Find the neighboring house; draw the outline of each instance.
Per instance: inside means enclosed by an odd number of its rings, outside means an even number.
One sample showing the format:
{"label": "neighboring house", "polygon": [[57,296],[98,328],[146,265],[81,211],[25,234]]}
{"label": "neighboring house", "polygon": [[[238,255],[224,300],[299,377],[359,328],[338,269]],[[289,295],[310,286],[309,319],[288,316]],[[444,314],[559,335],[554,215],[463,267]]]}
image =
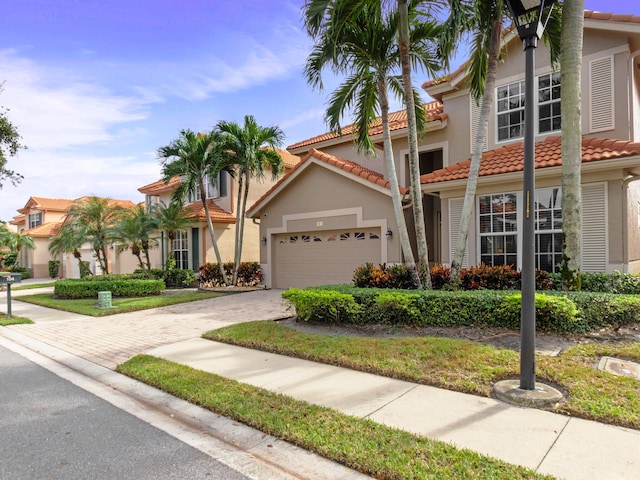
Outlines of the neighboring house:
{"label": "neighboring house", "polygon": [[[378,158],[366,159],[355,151],[352,125],[343,128],[343,137],[330,132],[292,145],[287,150],[304,157],[301,163],[248,210],[249,217],[260,221],[261,260],[266,285],[277,288],[298,287],[327,283],[350,282],[354,268],[368,260],[374,264],[402,262],[385,174],[380,124],[369,129],[374,142],[379,148]],[[640,72],[640,17],[586,11],[582,71],[583,181],[582,271],[640,272]],[[504,38],[506,51],[499,66],[492,111],[478,185],[475,209],[464,264],[513,264],[520,269],[522,199],[524,63],[522,43],[514,32]],[[449,264],[455,248],[472,144],[479,108],[469,95],[468,78],[463,67],[445,78],[424,83],[423,87],[436,101],[425,105],[430,121],[419,143],[422,192],[431,262]],[[536,107],[536,267],[557,272],[562,257],[561,152],[560,72],[553,72],[547,51],[541,41],[536,53],[535,80],[538,93]],[[408,153],[405,112],[391,114],[393,148],[400,185],[408,186]],[[408,228],[412,234],[410,203],[406,197]]]}
{"label": "neighboring house", "polygon": [[15,226],[18,232],[33,237],[35,249],[21,249],[19,261],[21,266],[31,269],[35,278],[49,277],[48,262],[52,258],[48,250],[50,238],[56,235],[66,215],[66,211],[72,204],[74,200],[47,198],[32,196],[28,200],[23,208],[18,209],[19,215],[15,216],[9,223]]}
{"label": "neighboring house", "polygon": [[[88,197],[82,197],[74,200],[66,199],[55,199],[31,196],[23,208],[18,209],[19,215],[15,216],[9,223],[15,226],[18,232],[33,237],[35,249],[22,249],[20,261],[21,266],[31,269],[34,278],[44,278],[49,277],[48,262],[56,259],[61,261],[60,277],[65,278],[79,278],[79,268],[78,263],[71,253],[54,258],[50,253],[48,248],[52,238],[56,236],[67,217],[67,210],[74,202],[83,200]],[[109,252],[110,257],[109,262],[112,273],[131,273],[137,266],[135,259],[128,251],[118,255],[113,248]],[[84,245],[80,250],[82,260],[89,261],[91,272],[100,273],[89,245]],[[125,208],[131,208],[135,206],[133,202],[126,200],[110,200]]]}
{"label": "neighboring house", "polygon": [[[199,266],[208,262],[217,263],[211,242],[204,209],[199,194],[196,198],[186,198],[184,209],[193,222],[189,228],[178,233],[173,243],[173,250],[177,268],[192,269],[197,272]],[[231,262],[234,258],[236,220],[235,216],[237,184],[231,175],[226,172],[222,172],[217,182],[209,182],[207,189],[207,201],[218,245],[223,262]],[[139,192],[145,195],[145,202],[149,208],[162,202],[168,206],[171,201],[171,195],[181,180],[176,176],[166,184],[160,180],[139,188]],[[249,221],[245,223],[242,261],[258,261],[260,244],[259,228],[256,223]],[[248,205],[254,202],[274,184],[269,170],[263,181],[252,180],[249,191]],[[160,248],[151,251],[152,268],[161,268],[169,250],[168,239],[165,232],[160,232]],[[286,172],[292,169],[301,159],[285,150],[276,149],[282,157]],[[215,186],[219,184],[219,191]]]}

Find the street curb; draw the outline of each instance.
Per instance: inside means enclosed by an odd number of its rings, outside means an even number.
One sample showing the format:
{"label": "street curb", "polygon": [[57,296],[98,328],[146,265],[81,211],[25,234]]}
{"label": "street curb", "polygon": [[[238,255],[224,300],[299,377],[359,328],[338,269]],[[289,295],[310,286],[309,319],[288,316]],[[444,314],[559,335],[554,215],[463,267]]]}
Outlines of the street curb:
{"label": "street curb", "polygon": [[354,480],[372,478],[242,424],[204,409],[111,370],[28,337],[5,327],[0,327],[0,345],[20,355],[121,409],[139,418],[247,476],[259,480],[322,480]]}

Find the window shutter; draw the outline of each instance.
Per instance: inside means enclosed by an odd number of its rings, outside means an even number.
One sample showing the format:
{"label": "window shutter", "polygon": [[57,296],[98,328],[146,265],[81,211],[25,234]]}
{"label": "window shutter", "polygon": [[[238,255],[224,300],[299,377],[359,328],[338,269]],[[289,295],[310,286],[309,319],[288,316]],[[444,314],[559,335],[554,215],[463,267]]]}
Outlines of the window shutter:
{"label": "window shutter", "polygon": [[607,207],[606,196],[606,185],[602,183],[596,184],[586,184],[582,186],[582,217],[581,270],[584,272],[606,272],[607,264],[607,218],[606,211]]}
{"label": "window shutter", "polygon": [[[475,139],[478,131],[478,127],[480,116],[480,105],[477,104],[474,98],[470,96],[470,113],[471,111],[470,120],[470,130],[471,134],[470,143],[471,148],[470,153],[472,153]],[[483,151],[488,151],[488,135],[484,138]]]}
{"label": "window shutter", "polygon": [[[455,253],[456,246],[460,228],[461,218],[464,202],[464,198],[449,199],[449,233],[450,261],[452,260]],[[468,241],[462,263],[462,267],[469,268],[468,255]],[[472,238],[470,234],[468,238]]]}
{"label": "window shutter", "polygon": [[590,101],[590,132],[596,132],[614,129],[614,84],[613,57],[610,56],[596,60],[590,62],[590,93],[589,97]]}

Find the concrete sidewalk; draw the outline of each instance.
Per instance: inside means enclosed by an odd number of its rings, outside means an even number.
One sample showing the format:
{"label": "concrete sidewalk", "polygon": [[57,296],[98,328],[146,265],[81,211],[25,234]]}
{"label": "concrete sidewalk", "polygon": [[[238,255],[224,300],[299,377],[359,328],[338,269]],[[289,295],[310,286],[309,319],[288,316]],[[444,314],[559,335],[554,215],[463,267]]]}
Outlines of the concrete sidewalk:
{"label": "concrete sidewalk", "polygon": [[329,407],[351,415],[366,417],[378,422],[476,451],[547,474],[572,480],[585,479],[640,479],[640,431],[632,430],[569,417],[540,410],[515,407],[493,399],[458,393],[341,368],[199,339],[194,339],[154,349],[147,353],[309,402]]}
{"label": "concrete sidewalk", "polygon": [[[45,312],[19,301],[14,306],[15,314],[31,318],[37,325],[15,325],[9,329],[109,368],[138,353],[144,352],[313,403],[319,404],[432,438],[438,439],[561,478],[572,479],[640,479],[640,431],[601,424],[538,410],[515,407],[493,399],[463,394],[326,365],[204,340],[198,337],[202,332],[225,325],[253,320],[275,318],[286,314],[278,291],[259,291],[158,309],[98,318],[78,316],[72,318],[63,312],[57,320],[44,320]],[[145,331],[146,338],[132,341]]]}

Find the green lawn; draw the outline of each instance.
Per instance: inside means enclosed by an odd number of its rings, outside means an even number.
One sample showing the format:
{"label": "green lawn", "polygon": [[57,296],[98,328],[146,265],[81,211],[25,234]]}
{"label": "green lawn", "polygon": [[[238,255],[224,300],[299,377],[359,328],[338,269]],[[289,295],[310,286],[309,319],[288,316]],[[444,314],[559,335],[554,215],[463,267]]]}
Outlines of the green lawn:
{"label": "green lawn", "polygon": [[512,480],[519,479],[551,479],[525,468],[513,465],[467,450],[458,449],[446,443],[417,436],[364,419],[349,416],[328,408],[314,405],[285,396],[151,356],[139,355],[119,366],[118,371],[195,404],[321,455],[379,479],[434,479],[449,480],[472,479]]}
{"label": "green lawn", "polygon": [[[374,338],[370,337],[342,337],[302,333],[269,320],[239,324],[206,333],[204,338],[349,368],[467,393],[489,396],[493,385],[500,380],[519,377],[519,353],[471,341],[434,337]],[[607,355],[638,362],[640,358],[640,342],[619,344],[597,343],[571,347],[558,357],[536,356],[537,380],[551,384],[565,393],[566,401],[560,404],[555,411],[570,415],[633,428],[640,429],[640,382],[631,378],[621,377],[595,369],[600,356]]]}
{"label": "green lawn", "polygon": [[24,290],[41,288],[48,287],[52,287],[54,286],[54,282],[49,283],[27,284],[17,284],[12,286],[12,291],[17,291]]}
{"label": "green lawn", "polygon": [[113,297],[112,301],[112,305],[118,308],[106,309],[97,309],[97,298],[91,299],[64,299],[54,298],[52,294],[40,294],[23,296],[17,297],[17,300],[64,311],[92,316],[103,316],[126,312],[130,312],[201,300],[220,296],[223,294],[214,292],[172,291],[167,291],[161,295],[145,297]]}
{"label": "green lawn", "polygon": [[5,326],[17,324],[32,324],[33,322],[29,319],[12,315],[13,316],[9,317],[4,313],[0,312],[0,326]]}

